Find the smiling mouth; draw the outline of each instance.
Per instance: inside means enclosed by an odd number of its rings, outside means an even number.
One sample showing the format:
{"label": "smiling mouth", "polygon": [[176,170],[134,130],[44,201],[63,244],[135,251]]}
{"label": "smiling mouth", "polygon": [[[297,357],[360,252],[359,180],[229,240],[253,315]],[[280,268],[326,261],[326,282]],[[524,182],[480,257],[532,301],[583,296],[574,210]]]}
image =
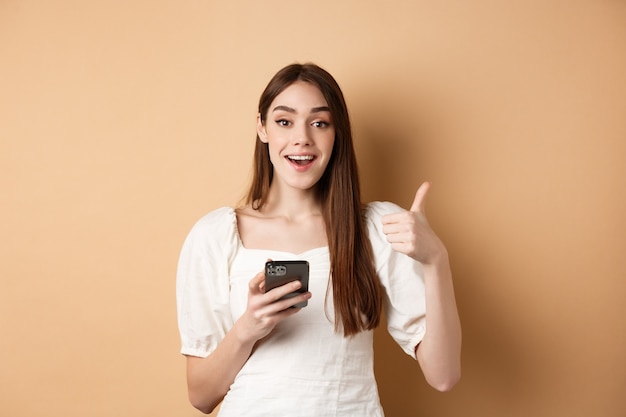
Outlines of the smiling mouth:
{"label": "smiling mouth", "polygon": [[298,165],[306,165],[308,164],[316,158],[312,155],[290,155],[286,157],[289,161]]}

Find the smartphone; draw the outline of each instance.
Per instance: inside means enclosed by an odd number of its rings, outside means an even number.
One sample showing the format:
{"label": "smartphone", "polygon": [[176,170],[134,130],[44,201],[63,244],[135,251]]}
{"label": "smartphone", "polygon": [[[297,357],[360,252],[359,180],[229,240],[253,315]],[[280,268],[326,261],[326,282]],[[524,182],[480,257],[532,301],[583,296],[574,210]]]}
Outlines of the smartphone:
{"label": "smartphone", "polygon": [[[308,261],[300,260],[292,261],[268,261],[265,265],[265,292],[293,281],[299,280],[302,284],[301,288],[280,298],[283,299],[289,298],[308,291],[309,271],[309,265]],[[294,305],[294,307],[303,307],[307,306],[307,299],[305,301]]]}

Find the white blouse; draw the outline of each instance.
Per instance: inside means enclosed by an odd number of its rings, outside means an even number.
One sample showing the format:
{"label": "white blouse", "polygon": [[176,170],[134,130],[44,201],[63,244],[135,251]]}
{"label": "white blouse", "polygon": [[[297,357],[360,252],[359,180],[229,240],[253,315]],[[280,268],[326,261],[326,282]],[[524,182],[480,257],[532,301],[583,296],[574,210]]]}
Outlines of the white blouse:
{"label": "white blouse", "polygon": [[[373,331],[367,331],[348,338],[334,331],[334,312],[332,290],[329,286],[330,259],[327,247],[316,248],[299,254],[276,251],[245,248],[238,234],[236,214],[232,207],[222,207],[204,216],[192,228],[182,248],[177,273],[177,295],[178,323],[182,344],[181,353],[192,356],[207,357],[246,309],[249,280],[262,270],[267,259],[280,260],[307,260],[310,265],[309,290],[312,294],[307,307],[279,324],[268,337],[257,343],[252,354],[235,379],[220,408],[219,417],[240,416],[250,417],[295,415],[304,417],[347,416],[383,416],[373,370]],[[400,207],[388,202],[369,203],[366,212],[367,226],[374,253],[376,271],[384,288],[385,314],[389,333],[408,355],[415,357],[415,348],[425,333],[425,299],[423,275],[421,265],[408,256],[393,251],[382,231],[381,216],[401,211]]]}

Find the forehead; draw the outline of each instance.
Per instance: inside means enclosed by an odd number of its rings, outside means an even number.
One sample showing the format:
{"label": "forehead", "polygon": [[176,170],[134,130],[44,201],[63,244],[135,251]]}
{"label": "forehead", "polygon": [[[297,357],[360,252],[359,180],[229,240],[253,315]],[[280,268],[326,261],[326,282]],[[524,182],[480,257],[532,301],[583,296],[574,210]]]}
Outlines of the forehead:
{"label": "forehead", "polygon": [[272,109],[276,106],[284,105],[295,109],[306,110],[312,108],[328,106],[328,104],[321,91],[317,86],[308,82],[300,81],[296,81],[287,87],[279,94],[275,98],[272,103],[271,108]]}

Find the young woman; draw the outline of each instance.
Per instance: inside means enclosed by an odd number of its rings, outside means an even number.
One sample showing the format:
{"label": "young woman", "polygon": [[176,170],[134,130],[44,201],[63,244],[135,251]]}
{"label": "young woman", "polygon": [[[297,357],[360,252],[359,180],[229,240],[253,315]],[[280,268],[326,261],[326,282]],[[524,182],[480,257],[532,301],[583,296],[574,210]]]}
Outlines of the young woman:
{"label": "young woman", "polygon": [[[207,414],[222,402],[219,416],[383,416],[373,371],[373,330],[379,323],[384,305],[388,331],[406,353],[417,359],[428,382],[438,390],[447,391],[460,379],[461,332],[446,248],[428,225],[424,211],[429,182],[419,188],[409,212],[387,201],[361,205],[358,175],[347,108],[340,88],[330,74],[314,64],[294,64],[281,69],[271,80],[259,100],[254,177],[244,206],[237,208],[226,207],[212,211],[195,224],[182,247],[177,276],[177,301],[183,354],[187,356],[187,377],[190,403]],[[301,287],[298,280],[265,292],[263,267],[267,260],[307,260],[310,265],[309,291],[285,300],[281,297]],[[289,308],[306,300],[309,304],[303,308]]]}

